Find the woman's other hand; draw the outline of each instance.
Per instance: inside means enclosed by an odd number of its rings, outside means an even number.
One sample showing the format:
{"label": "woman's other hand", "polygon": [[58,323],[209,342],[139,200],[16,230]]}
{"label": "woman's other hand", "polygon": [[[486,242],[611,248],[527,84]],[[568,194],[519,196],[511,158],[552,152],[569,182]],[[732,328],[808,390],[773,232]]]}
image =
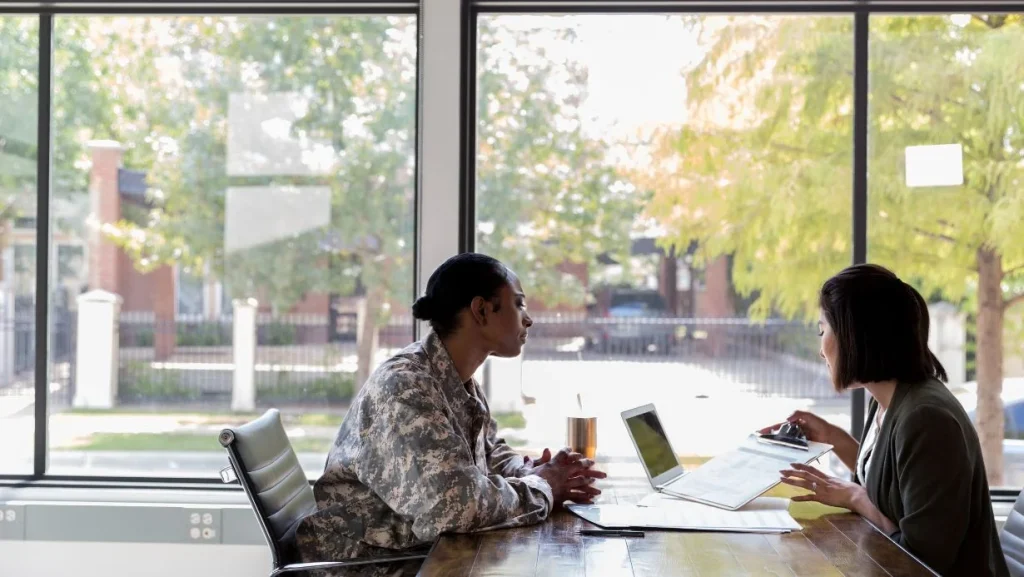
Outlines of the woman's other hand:
{"label": "woman's other hand", "polygon": [[809,412],[798,410],[788,417],[785,422],[775,424],[760,430],[759,434],[768,434],[777,429],[787,422],[798,425],[806,435],[807,440],[814,442],[829,444],[835,444],[833,440],[834,436],[833,431],[836,427],[820,417]]}

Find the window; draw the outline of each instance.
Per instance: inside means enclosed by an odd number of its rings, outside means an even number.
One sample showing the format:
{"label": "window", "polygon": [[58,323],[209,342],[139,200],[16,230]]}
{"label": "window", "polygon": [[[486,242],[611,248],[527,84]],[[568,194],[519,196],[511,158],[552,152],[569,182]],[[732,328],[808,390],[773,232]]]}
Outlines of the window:
{"label": "window", "polygon": [[[1012,55],[1024,51],[1024,17],[1019,14],[922,15],[876,16],[870,20],[870,122],[868,258],[888,267],[917,288],[930,303],[931,347],[948,372],[950,388],[964,403],[979,429],[990,485],[1020,488],[1024,483],[1021,410],[1024,405],[1024,275],[1024,198],[1020,193],[1024,179],[1024,69]],[[1001,420],[998,397],[984,394],[1001,388],[1004,414]]]}
{"label": "window", "polygon": [[0,241],[0,430],[4,431],[4,456],[0,461],[0,474],[24,474],[33,472],[34,421],[35,315],[35,255],[32,244],[36,238],[31,230],[16,230],[18,221],[35,216],[37,176],[38,18],[0,15],[0,107]]}
{"label": "window", "polygon": [[635,456],[618,416],[621,410],[654,401],[678,450],[698,463],[733,445],[751,431],[800,408],[812,410],[848,430],[851,401],[834,393],[823,362],[818,358],[817,291],[826,278],[852,261],[853,19],[849,16],[773,16],[619,15],[480,15],[477,28],[476,248],[508,263],[521,277],[535,322],[519,371],[490,367],[490,397],[527,413],[519,441],[529,448],[564,444],[564,415],[577,411],[577,393],[585,411],[599,415],[599,451],[611,455]]}
{"label": "window", "polygon": [[[310,475],[318,475],[355,387],[384,356],[413,338],[407,310],[412,300],[416,82],[416,20],[410,16],[56,16],[54,21],[53,202],[67,207],[53,222],[52,235],[84,246],[85,263],[74,272],[82,279],[51,287],[51,303],[68,303],[52,315],[52,325],[49,474],[142,477],[215,477],[225,458],[215,436],[222,426],[245,422],[269,406],[279,407],[300,460]],[[329,325],[329,304],[368,314],[359,342],[337,340]],[[234,355],[242,347],[255,347],[255,364],[239,366]],[[4,39],[22,28],[4,21]],[[229,306],[236,300],[248,309],[242,314]],[[230,308],[219,312],[211,305],[223,300]],[[31,192],[31,171],[22,177]],[[18,69],[35,65],[14,60]]]}
{"label": "window", "polygon": [[185,271],[179,268],[176,272],[176,318],[201,318],[207,311],[207,292],[209,288],[206,284],[203,275]]}

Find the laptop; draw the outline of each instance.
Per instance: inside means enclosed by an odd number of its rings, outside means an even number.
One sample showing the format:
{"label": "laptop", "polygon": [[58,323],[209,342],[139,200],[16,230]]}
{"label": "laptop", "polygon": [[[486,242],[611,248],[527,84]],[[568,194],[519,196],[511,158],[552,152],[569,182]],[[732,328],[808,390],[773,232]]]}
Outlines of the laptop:
{"label": "laptop", "polygon": [[620,413],[649,480],[655,490],[676,496],[683,496],[672,491],[672,486],[680,481],[686,474],[664,431],[656,410],[653,404],[648,404]]}
{"label": "laptop", "polygon": [[733,511],[738,510],[780,482],[779,471],[796,462],[807,464],[818,459],[832,449],[831,445],[809,441],[806,448],[763,443],[757,434],[751,434],[734,449],[716,456],[689,473],[684,471],[666,435],[654,406],[649,404],[621,413],[649,481],[657,492]]}

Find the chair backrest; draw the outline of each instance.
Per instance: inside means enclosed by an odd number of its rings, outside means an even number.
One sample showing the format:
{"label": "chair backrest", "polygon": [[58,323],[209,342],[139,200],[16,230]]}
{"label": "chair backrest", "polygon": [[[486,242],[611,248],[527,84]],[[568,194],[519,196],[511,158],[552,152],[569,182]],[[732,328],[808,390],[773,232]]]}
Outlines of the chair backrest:
{"label": "chair backrest", "polygon": [[1024,576],[1024,491],[1018,497],[1000,533],[1000,540],[1004,556],[1012,576],[1017,577]]}
{"label": "chair backrest", "polygon": [[270,409],[263,416],[236,428],[223,429],[218,439],[227,451],[231,465],[252,506],[271,549],[275,568],[296,560],[295,531],[300,521],[306,516],[316,511],[316,503],[310,486],[284,429],[277,409]]}

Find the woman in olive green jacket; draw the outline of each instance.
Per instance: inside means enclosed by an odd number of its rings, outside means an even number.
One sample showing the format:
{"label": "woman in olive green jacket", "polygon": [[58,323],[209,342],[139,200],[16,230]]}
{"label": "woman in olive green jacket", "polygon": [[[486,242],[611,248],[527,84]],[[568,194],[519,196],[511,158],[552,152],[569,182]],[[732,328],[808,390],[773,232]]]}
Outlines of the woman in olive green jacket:
{"label": "woman in olive green jacket", "polygon": [[787,420],[800,425],[810,440],[832,444],[836,454],[853,473],[853,483],[831,477],[813,467],[796,464],[782,472],[782,482],[812,491],[794,500],[809,500],[846,508],[860,514],[941,575],[1009,576],[998,538],[978,436],[967,414],[942,381],[946,380],[945,370],[927,347],[929,320],[926,303],[918,292],[882,266],[860,265],[845,269],[824,284],[819,294],[821,351],[837,391],[863,387],[871,396],[866,430],[859,442],[841,429],[812,414],[798,410]]}

